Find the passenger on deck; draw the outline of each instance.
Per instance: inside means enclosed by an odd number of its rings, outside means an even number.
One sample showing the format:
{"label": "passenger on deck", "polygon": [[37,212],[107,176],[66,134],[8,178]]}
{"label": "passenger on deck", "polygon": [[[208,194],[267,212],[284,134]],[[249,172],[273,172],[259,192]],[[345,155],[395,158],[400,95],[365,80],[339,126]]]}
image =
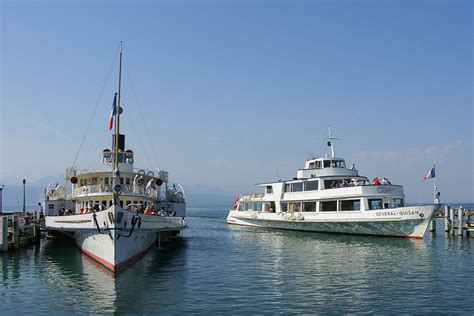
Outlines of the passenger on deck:
{"label": "passenger on deck", "polygon": [[82,207],[81,206],[79,214],[84,214],[84,208]]}
{"label": "passenger on deck", "polygon": [[63,207],[61,207],[58,214],[60,216],[64,216],[65,214],[65,208]]}
{"label": "passenger on deck", "polygon": [[374,185],[380,185],[380,182],[378,177],[374,178],[374,179],[372,183]]}
{"label": "passenger on deck", "polygon": [[370,182],[368,178],[367,178],[364,183],[364,185],[370,185]]}
{"label": "passenger on deck", "polygon": [[332,187],[330,188],[336,188],[337,186],[336,181],[333,181],[330,186]]}
{"label": "passenger on deck", "polygon": [[150,203],[144,212],[145,215],[149,215],[157,213],[156,212],[156,211],[155,207],[153,203]]}

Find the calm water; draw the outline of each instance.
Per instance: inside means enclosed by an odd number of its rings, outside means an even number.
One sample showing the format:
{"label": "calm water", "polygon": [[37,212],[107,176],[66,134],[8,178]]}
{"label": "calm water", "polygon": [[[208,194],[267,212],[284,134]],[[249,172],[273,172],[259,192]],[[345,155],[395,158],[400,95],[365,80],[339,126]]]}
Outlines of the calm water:
{"label": "calm water", "polygon": [[162,249],[155,247],[141,260],[115,277],[83,255],[71,243],[43,239],[40,249],[32,246],[15,253],[0,254],[1,277],[0,294],[2,313],[93,313],[202,313],[216,312],[233,314],[344,313],[455,313],[474,314],[474,238],[445,238],[440,221],[435,239],[427,235],[424,240],[346,236],[299,232],[277,231],[229,226],[225,223],[226,208],[188,208],[188,228],[182,238],[162,245]]}

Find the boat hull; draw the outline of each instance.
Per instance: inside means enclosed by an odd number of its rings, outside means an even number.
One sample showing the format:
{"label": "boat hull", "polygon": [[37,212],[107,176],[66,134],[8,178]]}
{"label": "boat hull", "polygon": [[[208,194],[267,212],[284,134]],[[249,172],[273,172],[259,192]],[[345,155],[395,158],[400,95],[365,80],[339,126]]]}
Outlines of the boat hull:
{"label": "boat hull", "polygon": [[226,220],[230,224],[250,226],[255,227],[305,231],[316,232],[350,234],[364,235],[390,236],[412,238],[422,238],[434,214],[436,205],[424,205],[426,206],[404,207],[391,209],[373,210],[369,211],[320,213],[316,212],[280,213],[250,212],[231,210]]}
{"label": "boat hull", "polygon": [[65,216],[46,216],[46,230],[61,232],[74,238],[77,245],[83,252],[109,269],[115,272],[139,259],[149,250],[161,233],[177,231],[186,228],[186,222],[184,217],[176,217],[136,214],[117,206],[113,206],[108,209],[94,214],[88,214]]}

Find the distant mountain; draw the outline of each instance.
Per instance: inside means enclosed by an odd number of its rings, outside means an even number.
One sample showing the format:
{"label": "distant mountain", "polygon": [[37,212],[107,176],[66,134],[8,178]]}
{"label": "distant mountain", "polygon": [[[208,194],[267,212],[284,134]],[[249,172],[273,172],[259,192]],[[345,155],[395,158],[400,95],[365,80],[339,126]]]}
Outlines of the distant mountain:
{"label": "distant mountain", "polygon": [[[216,189],[211,187],[195,186],[184,186],[186,189],[187,205],[202,206],[220,206],[227,205],[231,206],[235,200],[235,196],[222,190]],[[27,209],[35,208],[38,202],[44,202],[44,190],[50,183],[55,184],[58,182],[62,185],[64,180],[59,177],[46,177],[29,184],[27,181],[26,188],[26,201]],[[3,190],[3,210],[21,210],[23,203],[23,185],[6,185]]]}

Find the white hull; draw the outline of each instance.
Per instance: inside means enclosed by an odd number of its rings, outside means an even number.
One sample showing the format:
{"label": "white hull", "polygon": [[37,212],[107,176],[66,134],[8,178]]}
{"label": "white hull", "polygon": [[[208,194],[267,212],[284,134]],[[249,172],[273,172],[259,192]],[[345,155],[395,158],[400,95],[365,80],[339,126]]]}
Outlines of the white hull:
{"label": "white hull", "polygon": [[265,228],[270,228],[317,232],[352,234],[405,237],[410,238],[422,238],[434,214],[436,205],[426,205],[424,206],[404,207],[389,209],[384,209],[365,211],[339,212],[308,212],[286,213],[274,213],[239,211],[231,210],[227,218],[227,223],[232,224],[250,226]]}
{"label": "white hull", "polygon": [[93,214],[88,214],[65,216],[50,216],[46,217],[46,228],[49,230],[67,233],[73,233],[76,243],[84,253],[88,255],[111,270],[116,271],[125,266],[132,263],[141,257],[152,246],[160,232],[178,231],[186,227],[185,217],[176,217],[136,214],[123,209],[118,206],[113,206],[106,210],[95,213],[95,219]]}

